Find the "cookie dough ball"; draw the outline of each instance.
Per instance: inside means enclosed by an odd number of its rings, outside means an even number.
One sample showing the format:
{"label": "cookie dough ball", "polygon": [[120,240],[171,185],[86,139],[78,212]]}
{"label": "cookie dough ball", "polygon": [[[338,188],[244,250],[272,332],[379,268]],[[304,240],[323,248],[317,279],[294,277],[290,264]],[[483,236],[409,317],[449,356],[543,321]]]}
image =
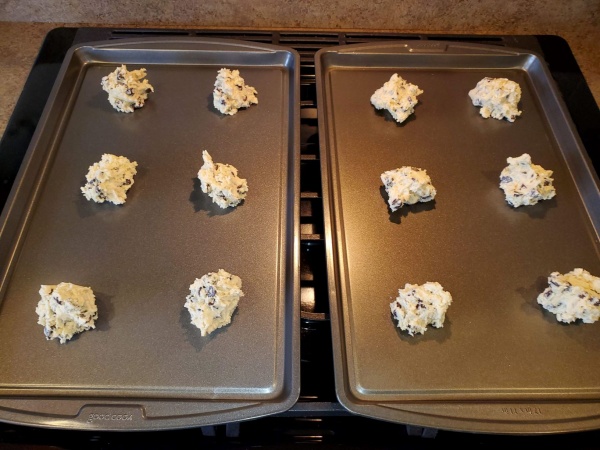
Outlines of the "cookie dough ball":
{"label": "cookie dough ball", "polygon": [[520,206],[537,204],[541,200],[547,200],[553,198],[556,194],[555,188],[552,184],[553,180],[552,176],[553,172],[545,169],[538,165],[531,163],[531,156],[527,153],[515,158],[507,157],[508,166],[501,171],[500,178],[500,187],[504,192],[507,203],[516,208]]}
{"label": "cookie dough ball", "polygon": [[80,189],[87,200],[92,200],[98,203],[103,203],[107,201],[117,204],[121,204],[125,203],[127,197],[126,193],[132,186],[134,182],[134,176],[137,172],[137,162],[132,162],[127,158],[123,156],[117,156],[110,154],[103,154],[100,161],[90,166],[86,177],[87,183]]}
{"label": "cookie dough ball", "polygon": [[391,211],[395,211],[406,204],[414,204],[418,202],[426,202],[435,198],[436,190],[433,186],[430,179],[425,170],[408,166],[406,166],[385,172],[380,176],[388,196],[388,201]]}
{"label": "cookie dough ball", "polygon": [[476,87],[469,91],[469,97],[471,98],[473,105],[481,107],[480,111],[480,115],[485,118],[491,117],[500,120],[505,118],[510,122],[514,122],[515,118],[521,115],[522,111],[519,111],[517,107],[521,97],[521,89],[518,83],[504,78],[493,78],[485,77],[477,83]]}
{"label": "cookie dough ball", "polygon": [[255,88],[245,84],[244,80],[239,74],[239,70],[232,70],[224,68],[219,70],[214,86],[213,97],[214,107],[224,114],[233,115],[237,113],[240,108],[246,108],[254,104],[258,104],[257,93]]}
{"label": "cookie dough ball", "polygon": [[219,207],[224,208],[237,206],[246,196],[248,191],[247,180],[238,177],[236,168],[228,164],[218,163],[214,163],[208,151],[204,150],[202,154],[204,163],[198,173],[198,177],[201,182],[201,190],[209,196]]}
{"label": "cookie dough ball", "polygon": [[587,271],[581,268],[577,268],[563,275],[557,272],[552,272],[548,279],[549,285],[537,298],[537,302],[547,310],[556,315],[558,322],[570,323],[579,319],[586,323],[593,323],[599,320],[600,316],[600,278],[592,275]]}
{"label": "cookie dough ball", "polygon": [[41,298],[36,308],[39,318],[37,323],[44,326],[44,333],[47,340],[58,339],[61,344],[65,343],[76,334],[95,327],[95,321],[98,316],[94,293],[91,288],[76,285],[71,283],[62,282],[57,285],[42,285],[39,291]]}
{"label": "cookie dough ball", "polygon": [[108,93],[108,99],[113,108],[120,112],[129,113],[144,106],[146,100],[149,92],[154,92],[154,89],[145,78],[146,74],[146,68],[132,71],[128,71],[126,65],[122,65],[113,72],[102,78],[101,84],[104,91]]}
{"label": "cookie dough ball", "polygon": [[390,305],[391,312],[393,316],[397,321],[397,327],[408,332],[412,337],[416,333],[422,334],[426,331],[429,324],[437,328],[443,327],[446,312],[452,301],[451,294],[444,290],[440,284],[436,282],[428,282],[422,285],[405,284],[404,289],[399,289],[399,295]]}
{"label": "cookie dough ball", "polygon": [[191,323],[200,329],[201,336],[205,336],[209,334],[213,331],[230,323],[232,315],[236,308],[240,299],[244,294],[242,291],[242,282],[240,277],[231,274],[220,268],[219,271],[209,273],[196,280],[190,287],[190,293],[186,298],[185,306],[188,310],[191,316]]}
{"label": "cookie dough ball", "polygon": [[384,109],[390,112],[394,119],[399,123],[404,122],[414,111],[414,106],[418,103],[417,96],[424,92],[420,89],[397,75],[399,74],[393,74],[389,81],[385,82],[383,86],[374,92],[370,100],[372,105],[379,110]]}

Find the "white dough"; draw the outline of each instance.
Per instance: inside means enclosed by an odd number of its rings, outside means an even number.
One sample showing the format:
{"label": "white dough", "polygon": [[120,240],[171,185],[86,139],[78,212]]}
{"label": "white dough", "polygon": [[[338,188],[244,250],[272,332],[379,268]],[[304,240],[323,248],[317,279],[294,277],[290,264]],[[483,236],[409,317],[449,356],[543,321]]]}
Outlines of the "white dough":
{"label": "white dough", "polygon": [[127,158],[123,156],[117,156],[110,154],[103,154],[100,161],[90,166],[86,177],[87,183],[80,189],[87,200],[92,200],[98,203],[102,203],[108,201],[117,204],[121,204],[125,203],[127,197],[126,193],[132,186],[134,182],[134,176],[137,172],[137,162],[132,162]]}
{"label": "white dough", "polygon": [[215,330],[230,323],[232,315],[236,308],[240,299],[244,294],[241,289],[242,283],[240,277],[231,274],[220,268],[219,271],[209,273],[196,280],[190,287],[190,293],[186,298],[185,306],[188,310],[191,316],[191,323],[200,329],[201,336],[205,336]]}
{"label": "white dough", "polygon": [[592,275],[587,271],[581,268],[577,268],[563,275],[557,272],[552,272],[548,279],[549,285],[537,298],[537,302],[547,310],[556,315],[558,321],[568,323],[581,319],[585,323],[594,323],[600,319],[600,278]]}
{"label": "white dough", "polygon": [[503,169],[500,175],[500,188],[504,191],[506,200],[511,206],[516,207],[527,205],[535,205],[541,200],[547,200],[553,198],[556,194],[555,188],[552,184],[553,180],[551,170],[545,170],[541,166],[531,163],[531,156],[527,153],[515,158],[507,157],[508,166]]}
{"label": "white dough", "polygon": [[388,197],[388,203],[392,211],[395,211],[406,204],[414,204],[418,202],[426,202],[435,198],[436,190],[431,183],[431,179],[427,174],[425,170],[408,166],[405,166],[397,169],[384,172],[381,176],[381,180],[385,187]]}
{"label": "white dough", "polygon": [[39,291],[41,298],[36,308],[36,312],[39,316],[38,323],[44,326],[44,333],[47,340],[58,339],[61,344],[66,343],[75,334],[95,327],[95,321],[98,316],[94,293],[89,287],[84,287],[69,283],[62,282],[57,285],[42,285]]}
{"label": "white dough", "polygon": [[248,191],[247,180],[238,177],[236,168],[228,164],[220,163],[214,163],[208,151],[204,150],[202,154],[204,163],[198,173],[198,177],[201,182],[201,188],[203,192],[208,194],[211,198],[219,207],[224,208],[236,206],[245,198]]}
{"label": "white dough", "polygon": [[427,282],[422,285],[405,284],[404,289],[399,289],[399,295],[390,305],[391,312],[393,316],[397,321],[397,326],[408,333],[412,336],[416,333],[423,334],[427,329],[427,325],[430,324],[437,328],[443,327],[446,312],[452,301],[451,294],[444,290],[440,284],[436,282]]}
{"label": "white dough", "polygon": [[132,112],[136,109],[143,107],[149,92],[154,92],[154,89],[145,78],[147,69],[143,68],[138,70],[128,71],[126,65],[122,65],[108,75],[103,77],[101,83],[103,90],[109,94],[108,99],[111,105],[118,111],[128,113]]}
{"label": "white dough", "polygon": [[214,107],[224,114],[233,115],[237,113],[240,108],[246,108],[254,104],[258,104],[257,93],[255,88],[245,84],[244,80],[239,74],[239,70],[232,70],[223,68],[218,71],[217,79],[214,84],[213,99]]}
{"label": "white dough", "polygon": [[521,89],[518,83],[504,78],[493,78],[485,77],[477,83],[476,87],[468,92],[474,106],[481,106],[480,115],[485,118],[491,117],[500,120],[505,118],[510,122],[514,122],[515,118],[521,115],[522,111],[519,111],[517,107],[521,97]]}
{"label": "white dough", "polygon": [[379,110],[384,109],[388,110],[396,121],[401,123],[407,119],[414,111],[414,107],[418,103],[417,96],[424,92],[416,86],[408,82],[396,74],[392,75],[389,81],[385,82],[383,86],[375,91],[372,95],[370,100],[373,106]]}

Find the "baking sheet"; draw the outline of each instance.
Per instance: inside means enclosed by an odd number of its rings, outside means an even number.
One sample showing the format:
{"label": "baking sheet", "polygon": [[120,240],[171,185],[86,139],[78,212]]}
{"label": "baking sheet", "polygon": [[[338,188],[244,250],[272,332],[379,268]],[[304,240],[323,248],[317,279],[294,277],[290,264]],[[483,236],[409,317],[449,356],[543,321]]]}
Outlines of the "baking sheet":
{"label": "baking sheet", "polygon": [[[299,287],[298,278],[299,96],[298,53],[288,48],[223,39],[163,38],[97,42],[71,49],[66,58],[2,217],[1,247],[7,257],[2,266],[0,317],[0,420],[66,428],[157,429],[230,422],[288,410],[299,395]],[[40,284],[56,284],[65,281],[93,288],[99,311],[96,329],[81,333],[64,345],[45,339],[35,311]],[[244,295],[229,325],[204,338],[192,324],[184,303],[194,279],[222,268],[242,278]],[[80,191],[88,168],[105,153],[121,154],[138,163],[136,178],[125,205],[99,204],[85,200]],[[247,198],[238,208],[222,210],[201,192],[197,175],[205,148],[215,161],[234,165],[250,187]],[[110,105],[99,81],[122,63],[130,70],[146,67],[147,78],[154,88],[144,107],[131,114],[118,113]],[[212,91],[217,72],[221,67],[238,68],[248,84],[257,88],[259,103],[230,117],[221,114],[212,106]]]}
{"label": "baking sheet", "polygon": [[[353,412],[387,420],[435,428],[502,433],[532,433],[571,431],[600,427],[600,324],[562,324],[535,302],[553,271],[565,273],[578,266],[600,276],[598,229],[600,221],[598,181],[541,57],[515,49],[432,41],[337,46],[319,51],[316,56],[319,120],[329,283],[337,394],[341,403]],[[405,283],[422,284],[428,281],[438,281],[453,297],[443,328],[429,327],[425,334],[412,337],[398,329],[388,306]],[[557,197],[530,207],[513,208],[506,204],[498,179],[507,159],[528,152],[534,163],[552,171]],[[514,123],[482,118],[467,94],[485,76],[510,78],[520,84],[523,94],[518,108],[524,112]],[[406,165],[426,169],[438,193],[434,201],[389,211],[380,173]],[[423,90],[413,116],[398,125],[387,112],[376,111],[368,99],[395,72]]]}

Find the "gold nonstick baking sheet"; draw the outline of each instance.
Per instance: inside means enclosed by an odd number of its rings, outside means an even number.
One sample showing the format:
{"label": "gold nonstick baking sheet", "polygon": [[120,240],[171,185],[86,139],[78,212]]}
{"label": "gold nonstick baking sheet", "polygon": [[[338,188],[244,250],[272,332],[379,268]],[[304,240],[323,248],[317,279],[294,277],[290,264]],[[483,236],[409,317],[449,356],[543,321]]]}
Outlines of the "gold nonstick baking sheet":
{"label": "gold nonstick baking sheet", "polygon": [[[299,92],[298,55],[293,49],[233,40],[197,38],[151,38],[96,42],[72,48],[68,53],[2,217],[0,241],[2,278],[0,304],[0,420],[60,428],[159,429],[232,422],[288,410],[299,396],[299,286],[298,282]],[[46,340],[35,313],[40,285],[68,282],[91,287],[96,296],[99,314],[95,329],[81,333],[65,344]],[[230,324],[203,338],[183,306],[193,280],[221,268],[242,278],[243,296]],[[124,205],[98,204],[86,200],[80,192],[89,166],[100,160],[103,153],[122,155],[138,163],[135,182]],[[208,150],[215,162],[234,165],[250,188],[246,200],[236,208],[223,210],[201,192],[197,173],[203,163],[202,150]],[[153,88],[144,107],[128,115],[112,109],[99,81],[123,63],[130,70],[145,67]],[[247,84],[257,88],[259,103],[232,116],[221,115],[212,105],[212,92],[218,69],[239,69]]]}
{"label": "gold nonstick baking sheet", "polygon": [[[554,271],[565,273],[579,266],[600,277],[598,230],[600,222],[600,198],[597,178],[541,56],[515,49],[437,41],[409,41],[341,46],[322,49],[316,55],[319,122],[330,301],[337,395],[341,403],[352,412],[391,421],[435,428],[498,433],[540,433],[591,429],[600,427],[600,323],[562,324],[535,301],[548,284],[547,277]],[[436,280],[453,296],[442,329],[429,326],[425,334],[412,337],[398,329],[388,306],[406,283],[420,284]],[[557,197],[528,207],[512,208],[506,202],[498,178],[508,159],[529,152],[534,163],[552,171]],[[467,93],[484,77],[505,77],[520,83],[523,93],[519,108],[524,113],[513,122],[482,118]],[[426,169],[438,193],[434,201],[404,207],[391,214],[379,175],[404,165]],[[423,90],[413,115],[402,124],[370,105],[370,96],[396,73]]]}

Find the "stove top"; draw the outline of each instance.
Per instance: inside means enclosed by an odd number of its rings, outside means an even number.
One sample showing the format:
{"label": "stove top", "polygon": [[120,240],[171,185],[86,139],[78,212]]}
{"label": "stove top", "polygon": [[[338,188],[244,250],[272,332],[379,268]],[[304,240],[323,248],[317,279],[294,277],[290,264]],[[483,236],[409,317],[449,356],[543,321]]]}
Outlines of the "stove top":
{"label": "stove top", "polygon": [[158,36],[192,36],[230,38],[288,46],[299,52],[301,67],[301,199],[301,393],[298,403],[285,413],[244,422],[180,430],[144,432],[104,432],[45,429],[0,423],[0,447],[17,448],[188,448],[190,443],[207,448],[295,448],[308,443],[319,448],[360,448],[379,449],[399,447],[420,448],[454,444],[465,444],[475,447],[528,444],[582,448],[596,448],[600,438],[600,430],[556,435],[520,436],[462,433],[389,423],[353,415],[345,410],[337,401],[335,393],[324,236],[322,193],[320,170],[314,55],[320,49],[329,46],[397,39],[408,40],[446,40],[521,48],[538,53],[545,59],[596,171],[600,170],[600,111],[566,41],[557,36],[539,35],[504,36],[448,35],[354,32],[305,32],[289,30],[273,31],[80,28],[56,28],[46,37],[0,143],[0,209],[4,205],[34,132],[67,50],[74,44],[122,38]]}

